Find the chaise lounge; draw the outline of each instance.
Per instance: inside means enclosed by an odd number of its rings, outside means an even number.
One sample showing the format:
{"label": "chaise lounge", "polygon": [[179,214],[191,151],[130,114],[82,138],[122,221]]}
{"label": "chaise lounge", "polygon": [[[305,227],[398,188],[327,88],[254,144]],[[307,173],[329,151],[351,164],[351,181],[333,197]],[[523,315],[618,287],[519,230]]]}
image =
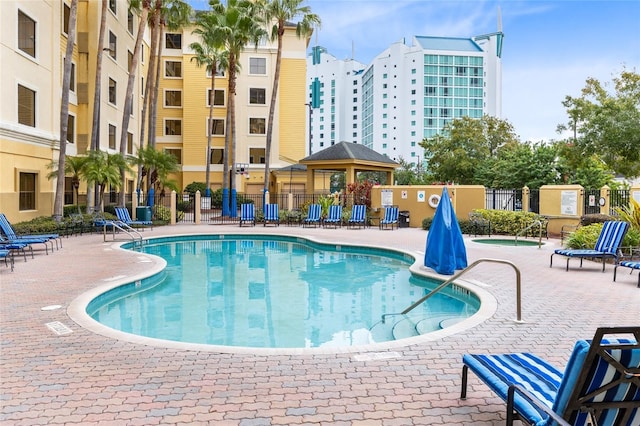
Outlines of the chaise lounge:
{"label": "chaise lounge", "polygon": [[[468,369],[473,372],[500,397],[507,402],[506,425],[511,426],[514,420],[521,420],[527,425],[567,425],[630,426],[640,424],[640,326],[598,328],[592,341],[579,340],[575,345],[564,372],[532,353],[519,353],[492,355],[464,354],[463,360],[461,399],[466,399]],[[630,335],[634,338],[619,338],[623,335]],[[608,341],[604,336],[612,336]]]}

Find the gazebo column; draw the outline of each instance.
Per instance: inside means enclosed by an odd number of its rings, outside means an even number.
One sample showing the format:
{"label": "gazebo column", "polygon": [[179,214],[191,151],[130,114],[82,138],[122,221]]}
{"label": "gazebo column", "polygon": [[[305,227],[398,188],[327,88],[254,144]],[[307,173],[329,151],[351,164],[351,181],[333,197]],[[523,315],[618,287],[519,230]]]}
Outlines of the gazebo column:
{"label": "gazebo column", "polygon": [[353,183],[357,182],[356,181],[356,170],[355,166],[351,165],[348,165],[346,169],[346,184]]}
{"label": "gazebo column", "polygon": [[306,185],[305,192],[313,194],[314,192],[315,194],[315,169],[311,167],[308,166],[306,175],[307,179]]}
{"label": "gazebo column", "polygon": [[395,182],[393,181],[394,173],[393,171],[388,171],[387,174],[387,184],[390,185],[395,185]]}

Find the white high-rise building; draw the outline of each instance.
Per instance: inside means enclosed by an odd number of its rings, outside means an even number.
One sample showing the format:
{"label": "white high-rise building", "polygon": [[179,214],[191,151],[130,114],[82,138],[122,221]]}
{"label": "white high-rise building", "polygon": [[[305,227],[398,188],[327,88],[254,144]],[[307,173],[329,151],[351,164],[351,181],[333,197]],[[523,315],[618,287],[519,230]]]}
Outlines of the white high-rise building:
{"label": "white high-rise building", "polygon": [[503,33],[499,31],[495,33],[467,38],[427,37],[415,36],[410,46],[402,41],[393,44],[374,58],[371,64],[364,66],[353,60],[341,61],[330,55],[322,47],[315,47],[308,59],[308,78],[310,89],[312,150],[315,152],[342,140],[360,143],[396,161],[403,160],[418,165],[424,153],[418,143],[441,132],[446,123],[456,118],[465,117],[480,118],[485,114],[501,118],[502,88],[501,60]]}

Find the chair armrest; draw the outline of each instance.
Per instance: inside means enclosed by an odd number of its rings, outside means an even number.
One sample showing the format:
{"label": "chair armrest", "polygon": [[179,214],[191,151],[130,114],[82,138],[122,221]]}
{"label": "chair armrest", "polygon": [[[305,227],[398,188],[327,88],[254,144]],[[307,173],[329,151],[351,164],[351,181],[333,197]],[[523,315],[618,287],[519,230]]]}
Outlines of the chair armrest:
{"label": "chair armrest", "polygon": [[507,418],[510,419],[514,410],[514,406],[515,394],[517,393],[528,402],[533,405],[541,411],[547,414],[560,426],[571,426],[571,424],[569,423],[543,403],[521,386],[517,384],[511,384],[508,389],[507,398]]}

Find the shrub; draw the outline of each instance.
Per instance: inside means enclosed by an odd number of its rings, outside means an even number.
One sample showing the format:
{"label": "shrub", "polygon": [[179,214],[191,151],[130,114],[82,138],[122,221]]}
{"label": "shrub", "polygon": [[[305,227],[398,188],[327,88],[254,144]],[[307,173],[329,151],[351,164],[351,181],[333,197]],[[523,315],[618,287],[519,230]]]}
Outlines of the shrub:
{"label": "shrub", "polygon": [[520,211],[489,210],[483,209],[476,209],[474,212],[481,214],[483,218],[488,219],[491,223],[491,229],[493,234],[516,235],[533,222],[538,219],[538,215],[536,213]]}
{"label": "shrub", "polygon": [[[171,219],[171,210],[166,207],[161,205],[157,205],[155,212],[155,218],[166,223],[169,223]],[[183,220],[184,216],[184,212],[178,210],[176,213],[176,221],[179,222]]]}
{"label": "shrub", "polygon": [[201,195],[204,196],[206,191],[206,183],[202,182],[193,182],[189,184],[184,188],[184,192],[192,194],[194,194],[198,191],[200,191]]}
{"label": "shrub", "polygon": [[[595,245],[602,229],[603,225],[602,223],[594,223],[589,225],[580,227],[569,236],[566,243],[566,247],[572,249],[592,249]],[[622,242],[621,247],[640,247],[640,231],[633,228],[630,228]]]}
{"label": "shrub", "polygon": [[17,234],[34,234],[57,233],[66,228],[67,221],[57,222],[51,216],[40,216],[29,221],[12,224],[12,227]]}

